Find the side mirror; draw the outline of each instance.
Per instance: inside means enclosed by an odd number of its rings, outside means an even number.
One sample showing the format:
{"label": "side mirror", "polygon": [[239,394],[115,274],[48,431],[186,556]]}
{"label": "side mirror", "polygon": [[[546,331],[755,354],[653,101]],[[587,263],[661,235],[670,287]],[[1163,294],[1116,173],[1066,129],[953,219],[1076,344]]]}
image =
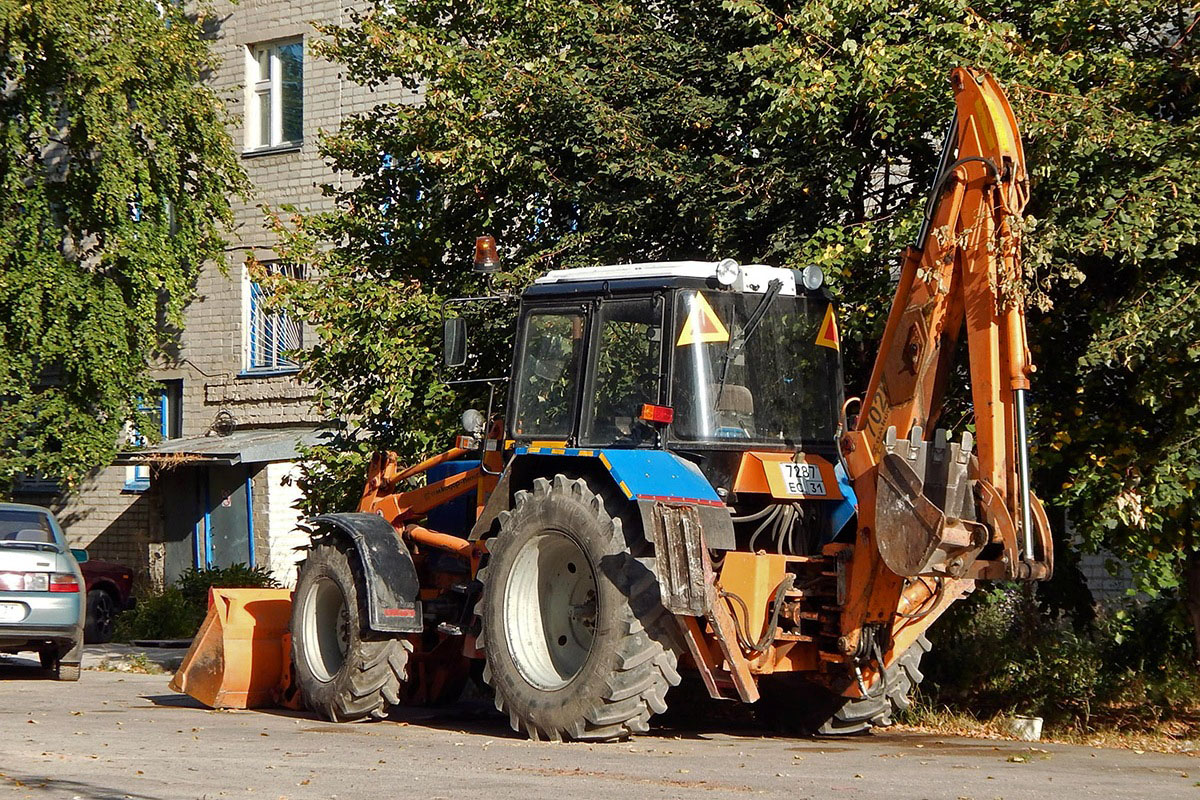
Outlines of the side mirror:
{"label": "side mirror", "polygon": [[88,553],[86,549],[71,548],[71,552],[77,563],[82,564],[88,561],[89,559]]}
{"label": "side mirror", "polygon": [[466,363],[467,330],[465,320],[459,317],[445,319],[443,329],[443,363],[446,368],[460,367]]}

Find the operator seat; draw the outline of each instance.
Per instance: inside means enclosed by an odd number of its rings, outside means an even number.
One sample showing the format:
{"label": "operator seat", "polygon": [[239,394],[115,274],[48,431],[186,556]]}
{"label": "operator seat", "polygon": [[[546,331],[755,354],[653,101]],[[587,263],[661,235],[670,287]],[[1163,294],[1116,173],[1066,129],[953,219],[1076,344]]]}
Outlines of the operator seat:
{"label": "operator seat", "polygon": [[754,398],[749,388],[743,385],[725,383],[723,388],[713,385],[710,396],[715,398],[716,426],[716,436],[723,438],[753,438],[756,431],[754,420]]}

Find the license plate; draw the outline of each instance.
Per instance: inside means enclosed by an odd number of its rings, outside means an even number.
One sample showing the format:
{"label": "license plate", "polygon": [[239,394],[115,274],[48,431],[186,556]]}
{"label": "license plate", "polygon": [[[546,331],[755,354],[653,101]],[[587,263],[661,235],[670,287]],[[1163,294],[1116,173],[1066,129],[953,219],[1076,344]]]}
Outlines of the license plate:
{"label": "license plate", "polygon": [[0,603],[0,622],[16,622],[22,620],[26,615],[26,607],[20,603],[9,603]]}
{"label": "license plate", "polygon": [[822,496],[828,493],[819,469],[817,465],[805,462],[779,462],[779,467],[784,488],[788,494],[800,496]]}

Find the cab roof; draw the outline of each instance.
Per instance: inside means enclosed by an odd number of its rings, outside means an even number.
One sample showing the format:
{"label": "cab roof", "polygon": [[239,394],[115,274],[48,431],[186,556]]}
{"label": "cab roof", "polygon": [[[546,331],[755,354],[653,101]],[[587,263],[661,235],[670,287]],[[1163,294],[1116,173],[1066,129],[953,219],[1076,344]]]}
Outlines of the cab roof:
{"label": "cab roof", "polygon": [[[645,263],[610,265],[554,270],[538,278],[531,289],[533,294],[545,294],[577,291],[607,284],[609,289],[690,286],[708,285],[717,289],[716,273],[718,262],[694,261],[666,261]],[[792,270],[757,264],[740,265],[738,278],[729,289],[740,292],[764,293],[771,279],[779,279],[782,285],[780,295],[797,295],[796,275]]]}

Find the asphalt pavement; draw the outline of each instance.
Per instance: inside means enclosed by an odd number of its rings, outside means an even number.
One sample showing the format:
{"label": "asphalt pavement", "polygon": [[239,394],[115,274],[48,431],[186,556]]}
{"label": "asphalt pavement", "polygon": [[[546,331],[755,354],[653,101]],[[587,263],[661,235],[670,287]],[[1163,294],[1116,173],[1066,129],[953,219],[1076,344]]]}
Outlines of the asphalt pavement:
{"label": "asphalt pavement", "polygon": [[87,670],[79,683],[55,683],[28,661],[0,659],[0,798],[268,798],[272,800],[307,798],[509,798],[527,800],[670,798],[987,798],[1106,798],[1200,799],[1200,757],[1058,745],[964,739],[892,731],[845,739],[801,739],[758,735],[753,729],[732,730],[720,723],[690,722],[624,743],[557,745],[520,740],[484,701],[463,702],[446,709],[405,711],[380,724],[334,725],[305,714],[277,711],[213,711],[167,689],[168,676]]}

